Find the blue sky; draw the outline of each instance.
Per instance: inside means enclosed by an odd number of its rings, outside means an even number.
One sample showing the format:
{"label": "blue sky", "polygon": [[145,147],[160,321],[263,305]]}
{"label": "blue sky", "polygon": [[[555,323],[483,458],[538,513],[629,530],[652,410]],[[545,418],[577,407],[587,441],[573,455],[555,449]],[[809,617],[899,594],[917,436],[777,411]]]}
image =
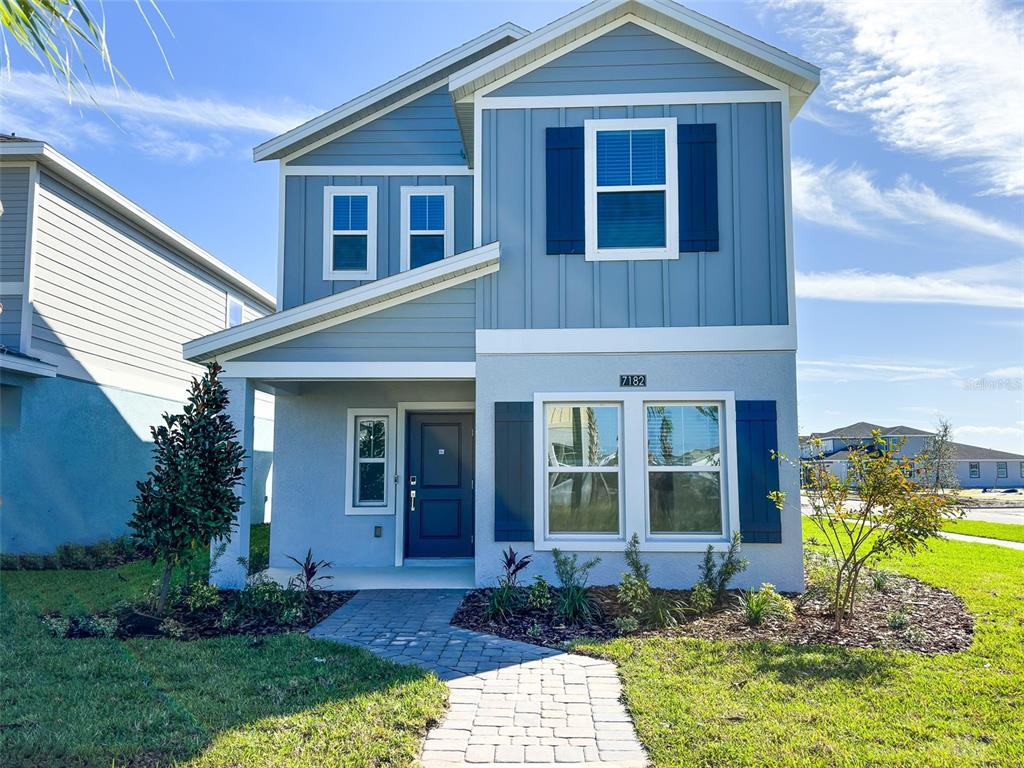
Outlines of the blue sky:
{"label": "blue sky", "polygon": [[[1021,9],[997,2],[890,3],[781,0],[774,2],[693,2],[689,6],[822,66],[824,82],[792,127],[795,234],[798,294],[800,428],[819,431],[859,420],[929,428],[939,413],[952,420],[959,440],[1024,453],[1024,132],[1024,62]],[[13,50],[9,73],[0,78],[0,130],[45,140],[229,264],[273,292],[276,272],[277,178],[274,163],[252,163],[251,147],[507,20],[534,29],[578,7],[576,2],[377,2],[368,3],[161,2],[173,35],[155,22],[173,77],[134,5],[107,1],[105,8],[111,55],[133,88],[115,90],[99,75],[90,102],[68,96],[29,58]]]}

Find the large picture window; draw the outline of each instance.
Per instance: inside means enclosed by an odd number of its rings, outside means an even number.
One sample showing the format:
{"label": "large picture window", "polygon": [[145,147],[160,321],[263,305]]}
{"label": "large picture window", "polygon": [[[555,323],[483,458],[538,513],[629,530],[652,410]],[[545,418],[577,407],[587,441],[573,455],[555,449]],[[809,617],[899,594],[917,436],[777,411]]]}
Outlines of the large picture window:
{"label": "large picture window", "polygon": [[324,278],[328,280],[371,280],[376,278],[377,264],[376,208],[377,196],[376,187],[352,187],[330,186],[324,189]]}
{"label": "large picture window", "polygon": [[723,529],[721,424],[719,404],[649,403],[645,405],[648,509],[648,529],[651,534],[721,534]]}
{"label": "large picture window", "polygon": [[393,409],[349,409],[349,446],[345,488],[347,514],[388,514],[393,513],[395,461],[394,448],[395,438],[394,433],[395,415]]}
{"label": "large picture window", "polygon": [[597,535],[608,534],[618,536],[621,532],[620,495],[620,406],[613,404],[552,403],[545,406],[547,506],[548,533],[555,536],[569,534]]}
{"label": "large picture window", "polygon": [[423,266],[454,255],[454,186],[424,187],[402,187],[401,198],[402,211],[401,220],[402,233],[401,250],[401,267],[402,271]]}
{"label": "large picture window", "polygon": [[585,122],[586,256],[587,260],[677,258],[679,250],[678,237],[678,209],[676,123],[673,119],[653,118],[621,120],[589,120]]}

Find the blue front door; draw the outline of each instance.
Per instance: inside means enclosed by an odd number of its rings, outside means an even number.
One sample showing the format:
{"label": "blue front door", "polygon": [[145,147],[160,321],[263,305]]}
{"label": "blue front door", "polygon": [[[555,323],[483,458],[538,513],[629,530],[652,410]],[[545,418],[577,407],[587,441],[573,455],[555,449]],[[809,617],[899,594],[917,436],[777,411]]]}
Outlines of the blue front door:
{"label": "blue front door", "polygon": [[405,500],[407,557],[470,557],[473,553],[474,499],[473,478],[474,474],[473,413],[418,413],[408,414],[406,436],[406,477]]}

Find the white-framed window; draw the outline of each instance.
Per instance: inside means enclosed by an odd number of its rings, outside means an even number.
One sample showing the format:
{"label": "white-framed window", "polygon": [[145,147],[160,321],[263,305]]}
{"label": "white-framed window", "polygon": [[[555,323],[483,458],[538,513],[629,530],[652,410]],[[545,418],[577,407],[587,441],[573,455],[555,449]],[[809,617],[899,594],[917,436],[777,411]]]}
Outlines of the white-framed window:
{"label": "white-framed window", "polygon": [[324,190],[324,234],[323,247],[325,280],[375,280],[377,273],[377,188],[373,186],[327,186]]}
{"label": "white-framed window", "polygon": [[538,393],[534,397],[535,505],[535,547],[539,550],[566,547],[586,551],[618,551],[635,532],[640,538],[642,549],[650,551],[703,551],[709,544],[718,550],[726,547],[733,532],[739,530],[738,490],[736,485],[735,396],[727,392]]}
{"label": "white-framed window", "polygon": [[395,431],[396,413],[394,409],[365,409],[353,408],[348,410],[348,446],[345,478],[346,514],[355,515],[393,514],[395,495]]}
{"label": "white-framed window", "polygon": [[545,462],[546,484],[546,537],[552,539],[568,536],[572,538],[622,536],[621,469],[620,461],[621,405],[616,403],[549,402],[544,405]]}
{"label": "white-framed window", "polygon": [[401,191],[401,230],[400,263],[402,272],[432,263],[454,255],[454,186],[402,186]]}
{"label": "white-framed window", "polygon": [[647,531],[650,536],[664,536],[721,535],[725,526],[722,474],[722,424],[720,403],[668,402],[647,402],[645,406],[646,434]]}
{"label": "white-framed window", "polygon": [[679,255],[677,124],[675,118],[587,119],[584,125],[585,231],[586,260],[677,259]]}
{"label": "white-framed window", "polygon": [[973,479],[980,478],[980,464],[977,462],[969,462],[969,477]]}
{"label": "white-framed window", "polygon": [[226,295],[225,318],[225,327],[229,328],[241,325],[244,321],[244,302],[229,293]]}
{"label": "white-framed window", "polygon": [[997,462],[996,467],[996,477],[999,479],[1004,479],[1008,477],[1008,469],[1007,462],[1003,461],[1004,462]]}
{"label": "white-framed window", "polygon": [[1021,478],[1024,478],[1024,461],[1020,461],[1022,462],[1019,462],[1019,473]]}

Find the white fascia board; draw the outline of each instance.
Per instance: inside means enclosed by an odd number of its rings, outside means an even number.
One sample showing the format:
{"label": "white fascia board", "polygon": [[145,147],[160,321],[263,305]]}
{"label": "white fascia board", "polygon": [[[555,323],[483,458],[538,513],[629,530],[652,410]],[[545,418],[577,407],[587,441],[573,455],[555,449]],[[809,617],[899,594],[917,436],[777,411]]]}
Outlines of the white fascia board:
{"label": "white fascia board", "polygon": [[508,21],[476,38],[431,60],[416,68],[289,131],[254,147],[253,154],[256,161],[273,158],[292,149],[297,144],[306,138],[353,114],[370,107],[375,103],[414,85],[479,50],[505,37],[521,38],[528,34],[527,30]]}
{"label": "white fascia board", "polygon": [[349,380],[475,380],[475,362],[260,362],[228,361],[223,364],[224,376],[270,380],[305,381],[342,379]]}
{"label": "white fascia board", "polygon": [[[451,75],[449,79],[449,88],[461,98],[467,96],[462,91],[486,86],[491,84],[475,82],[500,69],[504,79],[515,71],[508,67],[519,57],[535,48],[543,46],[568,32],[620,7],[625,15],[639,6],[643,6],[784,70],[807,82],[816,86],[820,79],[819,68],[794,56],[669,0],[597,0],[569,14]],[[575,47],[576,41],[566,41],[566,47]]]}
{"label": "white fascia board", "polygon": [[382,165],[368,166],[354,165],[350,166],[340,165],[307,165],[303,166],[281,165],[281,172],[286,176],[351,176],[355,177],[368,176],[471,176],[474,172],[467,166],[445,165]]}
{"label": "white fascia board", "polygon": [[276,301],[273,296],[158,219],[154,216],[44,142],[0,144],[0,158],[7,156],[35,156],[45,168],[63,180],[69,181],[118,213],[168,247],[224,281],[269,312],[274,310]]}
{"label": "white fascia board", "polygon": [[267,316],[183,344],[184,359],[200,362],[236,350],[242,355],[263,341],[268,345],[313,332],[322,326],[333,325],[424,295],[497,271],[500,255],[500,243],[494,242],[418,268],[377,280],[346,291]]}
{"label": "white fascia board", "polygon": [[55,377],[57,373],[57,366],[40,360],[4,354],[0,354],[0,371],[7,371],[40,377]]}
{"label": "white fascia board", "polygon": [[494,330],[478,329],[476,333],[476,354],[578,354],[745,351],[796,351],[796,330],[794,325],[761,325],[757,326],[717,326],[650,328],[618,328]]}

